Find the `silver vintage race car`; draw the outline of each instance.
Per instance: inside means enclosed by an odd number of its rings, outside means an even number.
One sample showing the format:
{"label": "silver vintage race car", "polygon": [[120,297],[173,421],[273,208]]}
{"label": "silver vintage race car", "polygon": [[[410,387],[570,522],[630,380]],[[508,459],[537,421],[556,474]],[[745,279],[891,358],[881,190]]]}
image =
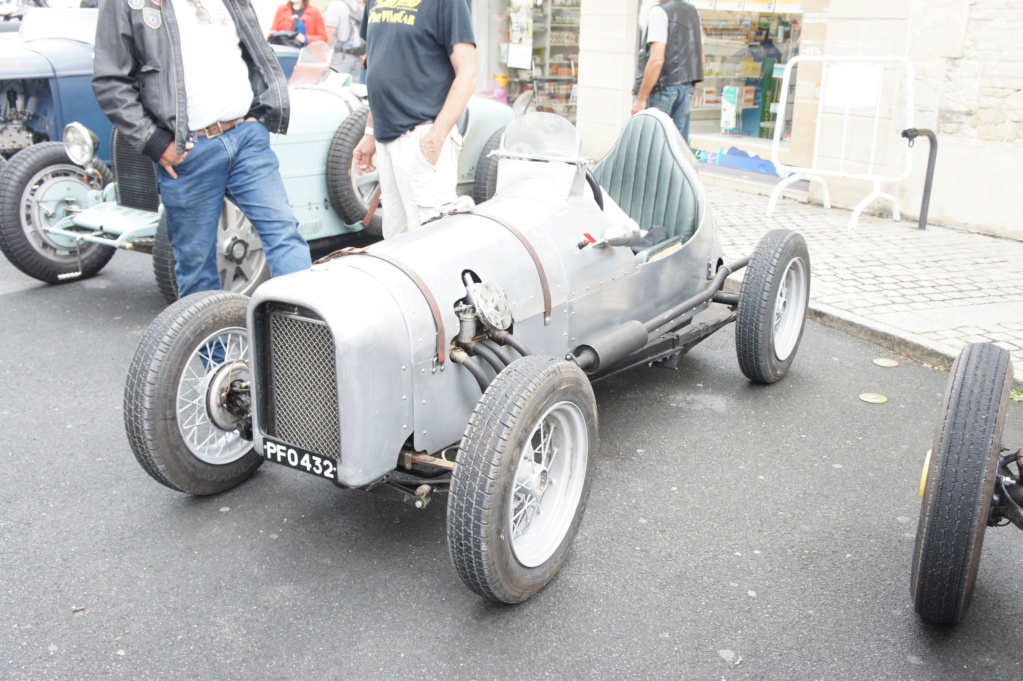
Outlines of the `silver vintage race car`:
{"label": "silver vintage race car", "polygon": [[[421,509],[438,493],[446,493],[449,550],[459,576],[475,592],[499,602],[523,602],[549,582],[562,566],[586,505],[598,440],[597,413],[591,381],[643,363],[674,368],[683,352],[734,320],[740,369],[753,381],[770,384],[784,377],[797,351],[805,322],[811,266],[805,242],[798,233],[779,229],[766,235],[749,258],[725,263],[695,163],[669,117],[651,109],[630,119],[612,151],[590,171],[571,123],[551,113],[530,113],[508,124],[497,152],[495,196],[471,210],[450,214],[411,233],[361,249],[344,249],[318,261],[309,271],[269,280],[249,298],[225,292],[195,294],[171,306],[148,328],[133,358],[125,392],[125,424],[136,458],[150,475],[168,487],[192,494],[214,494],[241,483],[265,460],[314,475],[340,486],[386,494]],[[725,292],[725,277],[746,266],[740,293]]]}

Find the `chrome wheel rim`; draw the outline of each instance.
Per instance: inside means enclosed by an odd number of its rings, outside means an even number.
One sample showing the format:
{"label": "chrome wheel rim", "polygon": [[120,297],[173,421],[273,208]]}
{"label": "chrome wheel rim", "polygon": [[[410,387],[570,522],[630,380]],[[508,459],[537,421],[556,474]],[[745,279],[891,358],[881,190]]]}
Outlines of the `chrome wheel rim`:
{"label": "chrome wheel rim", "polygon": [[780,361],[785,361],[793,352],[801,334],[808,296],[806,266],[802,258],[793,258],[789,262],[783,275],[775,303],[773,323],[774,350],[776,358]]}
{"label": "chrome wheel rim", "polygon": [[219,222],[218,247],[218,269],[220,276],[222,290],[249,295],[257,286],[268,278],[268,267],[262,243],[253,225],[235,205],[229,201],[225,201]]}
{"label": "chrome wheel rim", "polygon": [[525,444],[518,454],[509,504],[508,532],[515,558],[525,567],[538,567],[554,555],[572,525],[585,483],[589,444],[585,416],[575,403],[564,401],[549,408],[537,422]]}
{"label": "chrome wheel rim", "polygon": [[215,331],[196,346],[187,360],[178,383],[176,410],[178,429],[185,445],[194,456],[203,462],[215,465],[229,464],[244,456],[252,447],[252,441],[243,439],[237,430],[227,431],[217,426],[211,418],[211,409],[217,409],[216,405],[211,404],[210,392],[211,382],[224,380],[218,377],[221,369],[228,370],[235,361],[250,362],[250,353],[248,335],[245,329],[238,326]]}
{"label": "chrome wheel rim", "polygon": [[51,259],[59,261],[77,262],[77,253],[74,240],[69,238],[53,237],[42,230],[54,225],[64,218],[81,211],[88,202],[89,191],[100,188],[88,180],[77,165],[61,164],[47,167],[34,175],[27,184],[21,199],[22,228],[33,248]]}

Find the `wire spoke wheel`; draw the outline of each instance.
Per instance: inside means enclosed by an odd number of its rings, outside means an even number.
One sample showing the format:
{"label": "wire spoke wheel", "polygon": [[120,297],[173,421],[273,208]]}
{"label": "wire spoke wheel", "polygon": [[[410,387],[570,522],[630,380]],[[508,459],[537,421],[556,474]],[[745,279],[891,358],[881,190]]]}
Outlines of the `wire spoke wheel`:
{"label": "wire spoke wheel", "polygon": [[124,404],[125,426],[133,452],[144,470],[160,483],[183,492],[200,495],[213,494],[229,489],[250,477],[263,460],[242,433],[242,418],[229,410],[225,398],[238,382],[249,383],[250,345],[245,325],[248,299],[240,294],[225,292],[204,292],[190,295],[167,308],[146,330],[132,360],[125,389]]}
{"label": "wire spoke wheel", "polygon": [[525,566],[536,567],[551,557],[564,538],[572,522],[575,508],[582,492],[584,478],[577,473],[585,469],[587,453],[586,442],[587,437],[585,417],[580,408],[571,402],[563,402],[554,406],[541,417],[522,452],[515,475],[509,513],[509,530],[515,557]]}
{"label": "wire spoke wheel", "polygon": [[531,355],[513,362],[496,377],[478,403],[461,441],[448,502],[448,542],[454,565],[467,587],[497,602],[516,603],[528,599],[553,579],[563,564],[585,508],[598,441],[595,398],[586,375],[576,365],[556,358]]}
{"label": "wire spoke wheel", "polygon": [[185,365],[178,383],[177,398],[177,421],[179,432],[190,452],[203,462],[220,465],[233,462],[245,455],[252,447],[251,441],[244,440],[238,430],[226,431],[216,424],[212,415],[218,407],[216,403],[218,396],[213,388],[225,379],[221,372],[241,374],[242,370],[236,364],[248,365],[250,358],[248,335],[244,328],[230,327],[208,336],[197,345]]}

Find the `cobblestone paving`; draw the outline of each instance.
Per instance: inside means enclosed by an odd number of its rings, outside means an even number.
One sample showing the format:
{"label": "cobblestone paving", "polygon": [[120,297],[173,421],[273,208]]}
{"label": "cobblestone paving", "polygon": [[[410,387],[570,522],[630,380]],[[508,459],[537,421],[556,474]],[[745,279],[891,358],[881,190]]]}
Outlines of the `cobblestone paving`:
{"label": "cobblestone paving", "polygon": [[811,307],[819,314],[870,329],[873,333],[890,337],[892,348],[916,360],[930,361],[921,347],[954,357],[967,342],[994,342],[1012,353],[1016,386],[1023,385],[1023,242],[986,236],[960,230],[932,226],[920,231],[915,222],[863,215],[855,231],[847,231],[850,212],[781,199],[772,218],[764,217],[768,198],[712,186],[707,188],[708,199],[714,208],[725,257],[737,258],[751,253],[760,237],[773,228],[797,229],[807,240],[812,264]]}

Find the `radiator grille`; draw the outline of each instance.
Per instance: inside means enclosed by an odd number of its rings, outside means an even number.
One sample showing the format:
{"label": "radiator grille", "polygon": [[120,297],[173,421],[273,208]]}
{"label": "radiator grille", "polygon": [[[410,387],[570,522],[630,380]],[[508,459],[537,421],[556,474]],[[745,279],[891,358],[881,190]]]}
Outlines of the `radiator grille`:
{"label": "radiator grille", "polygon": [[153,161],[130,146],[123,135],[119,134],[115,127],[111,139],[111,152],[117,191],[117,202],[123,206],[154,212],[159,209],[160,199],[157,190],[157,180]]}
{"label": "radiator grille", "polygon": [[334,344],[329,328],[320,320],[283,311],[271,309],[266,317],[268,377],[269,418],[264,420],[268,434],[287,443],[336,460],[340,458],[339,417]]}

